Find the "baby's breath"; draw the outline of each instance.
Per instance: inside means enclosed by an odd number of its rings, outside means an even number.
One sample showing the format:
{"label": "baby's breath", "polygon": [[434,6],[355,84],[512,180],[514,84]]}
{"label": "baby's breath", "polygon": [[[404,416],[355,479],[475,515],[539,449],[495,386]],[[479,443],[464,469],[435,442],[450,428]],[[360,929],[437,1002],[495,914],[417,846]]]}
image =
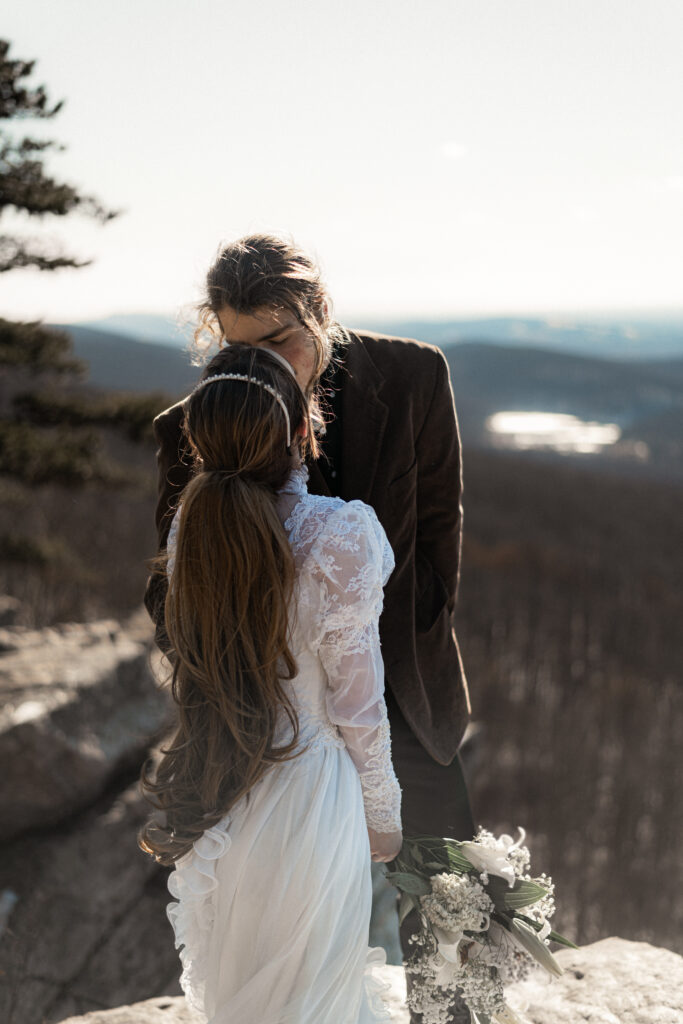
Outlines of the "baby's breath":
{"label": "baby's breath", "polygon": [[[418,898],[421,926],[419,934],[413,937],[413,953],[405,968],[412,978],[407,1002],[411,1011],[419,1016],[422,1024],[452,1024],[450,1007],[460,995],[476,1020],[479,1015],[494,1019],[496,1014],[505,1012],[504,986],[525,978],[536,961],[515,935],[510,919],[515,916],[534,924],[539,939],[549,944],[550,921],[555,909],[553,881],[548,875],[530,876],[530,851],[522,844],[525,837],[523,829],[516,843],[508,834],[498,838],[481,828],[472,843],[461,843],[461,849],[472,866],[471,872],[444,871],[429,878],[431,892]],[[519,882],[535,882],[547,891],[539,900],[512,914],[501,898],[500,879],[505,879],[506,892]],[[496,903],[487,890],[491,874],[499,884],[490,890],[495,896]]]}
{"label": "baby's breath", "polygon": [[460,974],[458,979],[463,998],[471,1010],[478,1014],[486,1014],[490,1016],[503,1009],[505,1002],[502,982],[497,969],[485,963],[475,960],[467,965],[466,969]]}
{"label": "baby's breath", "polygon": [[494,904],[480,883],[470,876],[441,873],[430,878],[432,893],[421,897],[420,902],[427,919],[433,924],[451,932],[466,931],[480,932],[488,927],[490,913],[494,908]]}

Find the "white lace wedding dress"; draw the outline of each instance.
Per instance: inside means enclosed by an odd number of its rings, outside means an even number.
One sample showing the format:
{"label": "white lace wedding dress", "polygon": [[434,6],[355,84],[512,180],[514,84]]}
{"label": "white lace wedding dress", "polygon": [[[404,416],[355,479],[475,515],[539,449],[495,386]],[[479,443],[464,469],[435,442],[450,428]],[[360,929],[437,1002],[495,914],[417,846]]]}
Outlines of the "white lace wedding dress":
{"label": "white lace wedding dress", "polygon": [[[308,495],[305,471],[296,470],[279,496],[278,509],[294,554],[297,574],[290,618],[291,648],[298,665],[298,675],[286,685],[298,716],[303,753],[293,760],[273,767],[217,825],[209,829],[177,863],[168,883],[175,900],[168,909],[183,967],[181,983],[191,1008],[211,1024],[371,1024],[392,1021],[371,968],[384,960],[383,950],[367,949],[371,894],[370,854],[366,823],[380,833],[400,829],[400,790],[392,767],[378,630],[384,584],[394,566],[392,551],[373,510],[361,502]],[[170,572],[172,567],[178,514],[169,537]],[[291,728],[283,721],[277,739],[291,737]]]}

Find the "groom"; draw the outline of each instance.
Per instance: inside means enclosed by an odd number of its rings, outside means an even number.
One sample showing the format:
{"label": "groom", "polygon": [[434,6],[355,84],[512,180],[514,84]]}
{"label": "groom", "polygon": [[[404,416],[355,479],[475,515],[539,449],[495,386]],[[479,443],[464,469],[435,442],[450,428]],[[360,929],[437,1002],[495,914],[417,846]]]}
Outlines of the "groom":
{"label": "groom", "polygon": [[[387,585],[380,627],[394,767],[403,791],[402,814],[404,833],[446,835],[462,840],[471,839],[474,829],[458,751],[470,711],[467,687],[452,622],[460,567],[462,515],[461,447],[447,364],[438,348],[415,341],[352,330],[323,375],[320,384],[330,421],[322,441],[322,457],[310,466],[309,492],[362,500],[374,508],[392,546],[397,566]],[[217,314],[224,342],[270,346],[291,362],[304,389],[316,370],[304,327],[288,310],[242,312],[227,307]],[[182,402],[161,413],[153,423],[158,442],[159,496],[156,516],[160,549],[165,546],[172,510],[189,476],[190,459],[181,442]],[[157,573],[149,580],[144,602],[157,625],[157,642],[164,647],[163,612],[165,578]],[[409,952],[409,936],[417,929],[417,919],[410,914],[400,930],[404,953]]]}

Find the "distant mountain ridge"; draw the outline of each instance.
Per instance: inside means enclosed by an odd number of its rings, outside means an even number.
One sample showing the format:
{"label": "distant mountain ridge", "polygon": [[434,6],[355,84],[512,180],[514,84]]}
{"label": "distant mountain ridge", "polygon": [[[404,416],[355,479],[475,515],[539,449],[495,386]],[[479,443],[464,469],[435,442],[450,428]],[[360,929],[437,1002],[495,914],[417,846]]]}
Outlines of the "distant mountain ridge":
{"label": "distant mountain ridge", "polygon": [[[612,317],[502,317],[434,320],[420,319],[391,320],[387,318],[364,318],[356,327],[404,337],[412,337],[442,346],[463,342],[484,341],[513,346],[534,346],[564,352],[612,359],[675,358],[683,357],[683,312],[676,314],[653,316],[625,314]],[[191,338],[191,324],[184,325],[174,317],[149,314],[119,314],[96,321],[81,323],[77,327],[121,334],[137,340],[183,348]]]}
{"label": "distant mountain ridge", "polygon": [[[683,359],[633,361],[591,357],[529,346],[512,347],[508,344],[463,342],[442,346],[450,367],[463,441],[467,446],[490,447],[493,441],[485,426],[488,417],[501,410],[535,411],[570,414],[585,420],[618,424],[626,441],[645,441],[650,452],[649,467],[659,472],[683,474]],[[75,354],[90,365],[89,383],[102,388],[138,392],[151,391],[164,392],[172,401],[188,393],[200,373],[187,354],[176,347],[134,340],[123,335],[84,327],[65,325],[73,338]],[[599,457],[604,462],[611,457],[607,452]]]}
{"label": "distant mountain ridge", "polygon": [[368,328],[415,338],[442,346],[467,342],[488,342],[516,347],[521,346],[533,346],[565,353],[610,359],[629,360],[649,358],[683,357],[683,313],[664,319],[631,317],[627,315],[613,320],[567,317],[528,318],[506,317],[437,321],[417,320],[364,324]]}
{"label": "distant mountain ridge", "polygon": [[633,449],[633,442],[645,442],[649,452],[647,464],[641,467],[661,475],[680,477],[683,473],[683,357],[677,360],[621,361],[592,358],[530,347],[512,347],[483,343],[463,343],[445,347],[444,352],[449,364],[463,440],[466,445],[488,448],[493,442],[486,428],[487,418],[500,410],[570,414],[586,421],[618,424],[623,442],[594,457],[605,464]]}
{"label": "distant mountain ridge", "polygon": [[130,337],[111,331],[98,330],[80,325],[53,325],[71,335],[75,355],[89,365],[88,382],[100,388],[135,392],[158,391],[174,397],[186,394],[197,380],[199,370],[191,364],[189,355],[175,346],[136,340]]}

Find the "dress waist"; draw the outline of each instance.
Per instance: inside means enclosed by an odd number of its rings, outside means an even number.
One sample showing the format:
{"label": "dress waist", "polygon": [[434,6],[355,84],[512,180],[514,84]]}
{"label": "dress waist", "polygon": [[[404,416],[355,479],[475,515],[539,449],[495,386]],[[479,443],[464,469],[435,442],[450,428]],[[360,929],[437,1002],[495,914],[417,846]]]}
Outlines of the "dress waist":
{"label": "dress waist", "polygon": [[[342,750],[345,746],[345,742],[337,726],[332,723],[324,709],[316,709],[309,706],[303,707],[296,701],[292,699],[292,705],[296,714],[298,723],[298,732],[297,743],[298,747],[308,750],[318,750],[324,747],[332,746]],[[291,723],[283,711],[275,735],[276,745],[283,745],[291,741],[293,734]]]}

